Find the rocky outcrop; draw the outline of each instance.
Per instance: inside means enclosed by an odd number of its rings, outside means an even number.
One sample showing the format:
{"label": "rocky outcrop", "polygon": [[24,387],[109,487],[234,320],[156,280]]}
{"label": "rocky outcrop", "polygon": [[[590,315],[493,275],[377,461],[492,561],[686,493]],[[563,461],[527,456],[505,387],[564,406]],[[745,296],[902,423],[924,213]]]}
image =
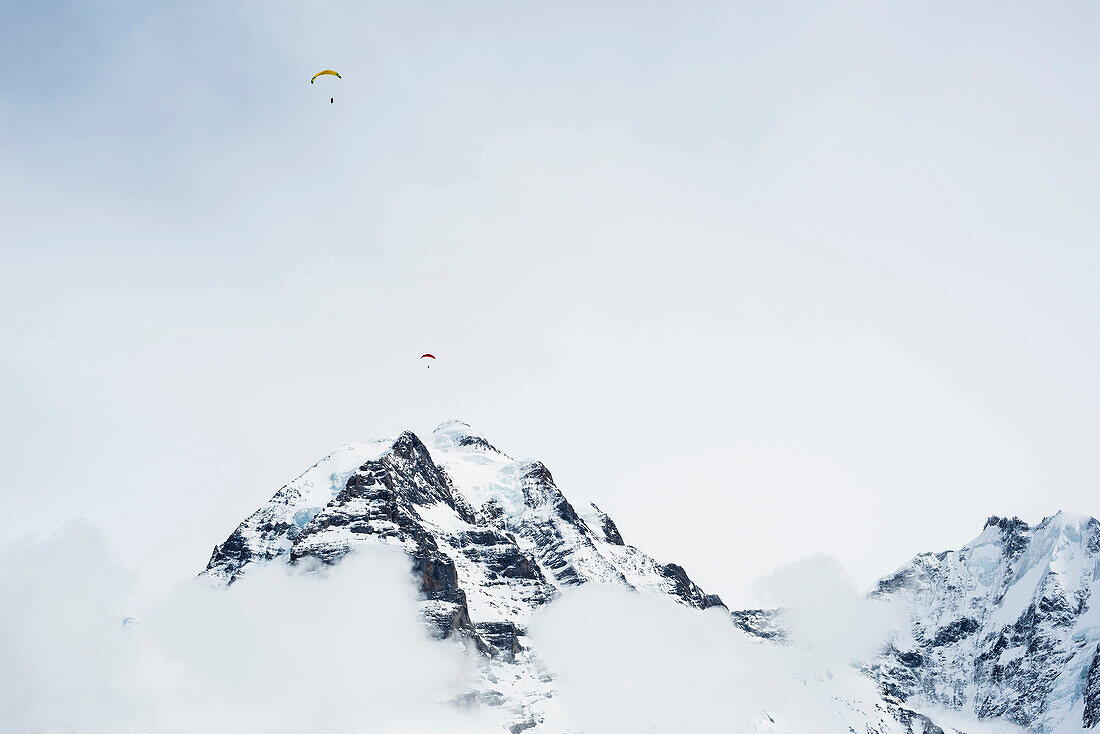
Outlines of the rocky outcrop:
{"label": "rocky outcrop", "polygon": [[688,576],[686,572],[681,566],[674,564],[668,564],[660,567],[660,573],[672,583],[672,592],[679,600],[688,605],[702,609],[718,606],[725,606],[719,595],[707,594],[694,583]]}
{"label": "rocky outcrop", "polygon": [[625,545],[621,535],[617,527],[610,517],[594,504],[590,504],[595,513],[596,526],[602,534],[604,540],[615,545]]}
{"label": "rocky outcrop", "polygon": [[1092,728],[1100,717],[1100,673],[1096,673],[1097,646],[1100,641],[1100,620],[1092,609],[1100,580],[1100,524],[1095,519],[1058,513],[1033,528],[1017,518],[990,517],[978,538],[956,551],[919,555],[897,572],[881,581],[873,596],[903,602],[911,611],[910,622],[872,667],[887,690],[906,700],[927,701],[984,718],[1005,719],[1036,732],[1067,731],[1066,727]]}
{"label": "rocky outcrop", "polygon": [[1100,721],[1100,645],[1098,645],[1089,668],[1084,691],[1083,724],[1086,728],[1094,728]]}
{"label": "rocky outcrop", "polygon": [[782,641],[786,639],[788,634],[779,621],[779,609],[752,609],[750,610],[736,610],[731,613],[731,619],[736,626],[749,634],[762,639],[773,641]]}

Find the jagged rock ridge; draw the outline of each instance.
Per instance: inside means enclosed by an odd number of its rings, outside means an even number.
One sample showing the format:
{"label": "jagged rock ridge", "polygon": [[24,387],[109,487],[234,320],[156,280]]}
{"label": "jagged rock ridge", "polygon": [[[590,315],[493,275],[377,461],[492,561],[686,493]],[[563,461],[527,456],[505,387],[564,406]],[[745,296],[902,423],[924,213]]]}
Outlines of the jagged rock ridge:
{"label": "jagged rock ridge", "polygon": [[980,535],[960,550],[920,554],[894,574],[881,580],[872,596],[906,603],[911,621],[872,668],[891,693],[911,702],[930,702],[985,718],[1002,718],[1042,734],[1085,731],[1100,722],[1100,615],[1096,595],[1100,581],[1100,525],[1095,518],[1059,513],[1032,527],[1017,518],[990,517]]}

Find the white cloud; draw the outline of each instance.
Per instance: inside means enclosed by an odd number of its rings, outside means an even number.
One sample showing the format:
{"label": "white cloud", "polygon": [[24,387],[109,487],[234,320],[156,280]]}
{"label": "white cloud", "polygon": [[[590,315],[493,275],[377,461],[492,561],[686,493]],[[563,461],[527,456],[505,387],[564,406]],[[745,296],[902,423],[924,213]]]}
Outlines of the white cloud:
{"label": "white cloud", "polygon": [[135,723],[140,707],[130,687],[134,647],[122,628],[124,601],[131,585],[128,575],[110,560],[106,547],[96,531],[86,524],[70,523],[54,537],[42,543],[25,542],[0,552],[0,691],[0,732],[58,732],[81,731],[91,734],[126,731]]}
{"label": "white cloud", "polygon": [[258,733],[484,731],[492,724],[450,704],[474,662],[459,644],[430,639],[417,609],[415,590],[405,554],[367,550],[322,573],[305,573],[280,566],[263,567],[227,590],[212,588],[201,578],[181,585],[163,602],[124,629],[123,606],[128,590],[128,576],[114,563],[98,533],[88,525],[71,525],[44,543],[24,543],[0,556],[0,587],[5,588],[0,618],[0,732],[150,732],[156,734],[243,731]]}
{"label": "white cloud", "polygon": [[790,631],[795,640],[838,660],[852,662],[868,659],[905,620],[904,610],[895,604],[869,598],[857,589],[842,566],[834,559],[821,553],[784,566],[756,582],[757,593],[768,604],[782,609],[782,622]]}
{"label": "white cloud", "polygon": [[588,586],[572,591],[541,612],[531,627],[531,635],[555,672],[564,724],[578,731],[606,734],[644,732],[776,732],[847,731],[850,724],[861,730],[867,715],[875,716],[876,685],[847,666],[797,647],[783,647],[753,639],[738,630],[720,607],[701,612],[681,606],[667,598],[610,587]]}
{"label": "white cloud", "polygon": [[[882,705],[877,684],[827,652],[808,650],[803,644],[779,645],[749,637],[733,626],[725,612],[718,607],[702,612],[679,605],[665,597],[591,585],[572,590],[539,613],[531,625],[530,634],[554,671],[563,727],[578,733],[607,734],[657,732],[742,734],[865,731],[869,722],[879,731],[901,734],[906,731]],[[933,720],[966,726],[965,732],[1000,734],[1021,730],[999,722],[976,722],[953,713],[936,710]],[[834,561],[816,561],[782,575],[790,583],[814,567],[835,580]],[[835,601],[846,593],[812,581],[810,586]],[[838,610],[821,610],[824,618],[836,620]],[[845,628],[840,634],[866,639]],[[847,610],[863,614],[845,602]],[[850,643],[839,650],[849,653]]]}
{"label": "white cloud", "polygon": [[[333,567],[306,572],[275,565],[258,568],[225,591],[198,579],[189,581],[128,625],[121,623],[132,583],[93,527],[76,522],[44,542],[24,542],[0,554],[0,733],[189,734],[196,731],[268,734],[483,732],[502,730],[500,710],[458,708],[450,703],[468,680],[475,662],[458,643],[429,640],[420,616],[406,557],[401,553],[367,549]],[[538,613],[530,626],[531,639],[552,670],[556,702],[548,710],[547,730],[597,734],[791,732],[861,730],[868,717],[883,717],[883,731],[894,731],[892,720],[879,708],[876,684],[823,652],[762,642],[737,630],[721,607],[699,612],[661,596],[590,584],[570,591]],[[800,583],[822,600],[844,598],[846,586],[813,580],[815,575],[837,581],[835,563],[817,558],[770,581],[790,602],[805,598],[789,588]],[[968,731],[1008,732],[1012,728],[966,722]],[[840,602],[834,611],[819,610],[829,620],[846,607]]]}

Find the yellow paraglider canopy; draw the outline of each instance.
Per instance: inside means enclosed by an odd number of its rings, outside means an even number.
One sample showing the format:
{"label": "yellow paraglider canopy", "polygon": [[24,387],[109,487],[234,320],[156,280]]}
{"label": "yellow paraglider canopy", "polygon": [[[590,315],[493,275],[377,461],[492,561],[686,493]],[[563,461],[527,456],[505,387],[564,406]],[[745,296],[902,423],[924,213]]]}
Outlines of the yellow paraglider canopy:
{"label": "yellow paraglider canopy", "polygon": [[313,84],[315,80],[318,76],[327,75],[332,75],[338,78],[342,78],[340,74],[333,70],[323,70],[314,75],[311,79],[311,84]]}

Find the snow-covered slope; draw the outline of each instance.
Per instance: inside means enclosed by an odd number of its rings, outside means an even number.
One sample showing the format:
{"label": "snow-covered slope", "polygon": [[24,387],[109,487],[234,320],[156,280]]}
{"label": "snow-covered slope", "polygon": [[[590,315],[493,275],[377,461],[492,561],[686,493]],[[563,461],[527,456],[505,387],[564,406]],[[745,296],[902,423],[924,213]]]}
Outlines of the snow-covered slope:
{"label": "snow-covered slope", "polygon": [[893,694],[916,704],[929,702],[987,718],[1003,718],[1038,732],[1078,732],[1093,728],[1100,718],[1100,609],[1096,603],[1100,580],[1100,525],[1095,518],[1058,513],[1032,528],[1021,520],[990,517],[980,535],[957,551],[922,554],[878,585],[875,595],[911,604],[911,625],[899,634],[888,651],[875,665],[873,670]]}

